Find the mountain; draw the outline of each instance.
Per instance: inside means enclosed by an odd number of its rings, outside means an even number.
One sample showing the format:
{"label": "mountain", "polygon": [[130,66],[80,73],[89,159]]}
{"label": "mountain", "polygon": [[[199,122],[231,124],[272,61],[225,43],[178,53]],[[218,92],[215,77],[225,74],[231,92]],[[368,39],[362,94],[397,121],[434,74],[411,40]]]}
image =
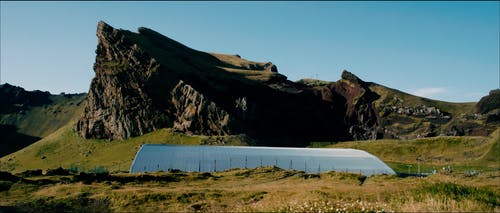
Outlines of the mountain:
{"label": "mountain", "polygon": [[[289,81],[282,75],[277,72],[277,68],[271,63],[261,63],[248,61],[236,56],[206,53],[194,50],[147,28],[139,28],[139,33],[115,29],[101,21],[97,31],[98,43],[96,61],[94,67],[96,75],[92,82],[82,116],[78,122],[77,129],[84,138],[102,138],[125,139],[170,126],[182,132],[205,135],[220,135],[245,134],[260,141],[270,140],[283,141],[281,145],[292,145],[287,140],[299,141],[336,139],[349,140],[353,134],[365,134],[361,128],[352,133],[348,132],[349,128],[343,121],[346,111],[345,102],[332,102],[339,93],[325,92],[304,85]],[[336,86],[326,89],[332,91]]]}
{"label": "mountain", "polygon": [[487,126],[483,118],[473,113],[474,103],[457,104],[431,100],[414,96],[373,83],[364,81],[348,71],[344,71],[340,80],[336,82],[326,82],[310,79],[294,82],[287,80],[286,76],[279,74],[277,67],[270,62],[254,62],[243,59],[238,55],[229,55],[201,52],[185,46],[150,29],[140,27],[137,33],[114,28],[103,22],[99,22],[97,31],[98,43],[94,68],[95,73],[82,114],[78,121],[76,129],[83,138],[104,138],[121,140],[137,136],[163,128],[170,128],[190,134],[220,136],[242,134],[257,140],[259,145],[302,146],[311,141],[331,141],[362,140],[384,138],[409,138],[440,135],[487,135],[495,128]]}
{"label": "mountain", "polygon": [[0,87],[0,134],[2,135],[0,157],[21,149],[29,145],[54,132],[58,129],[67,124],[71,119],[75,119],[81,113],[82,103],[87,94],[67,94],[53,95],[48,92],[36,91],[27,91],[22,88],[8,84],[2,84]]}
{"label": "mountain", "polygon": [[294,83],[278,72],[278,68],[270,62],[252,62],[235,55],[202,52],[192,49],[147,28],[139,28],[138,33],[114,28],[100,21],[97,31],[98,42],[94,70],[96,75],[92,81],[88,94],[64,94],[56,95],[40,91],[26,91],[22,88],[7,84],[0,85],[0,132],[2,136],[2,149],[0,156],[16,151],[51,134],[61,127],[69,125],[83,138],[123,140],[167,128],[190,135],[216,136],[215,142],[240,140],[245,144],[281,146],[307,146],[311,142],[361,140],[388,138],[407,139],[445,135],[488,135],[498,127],[500,107],[498,101],[499,90],[494,90],[477,103],[451,103],[418,97],[371,82],[364,81],[348,71],[343,71],[339,81],[329,82],[313,79],[302,79]]}
{"label": "mountain", "polygon": [[[340,80],[331,82],[314,79],[304,79],[294,82],[278,72],[278,68],[270,62],[252,62],[235,55],[202,52],[192,49],[147,28],[139,28],[138,33],[114,28],[100,21],[97,31],[98,42],[94,67],[95,76],[92,80],[88,94],[66,94],[54,95],[47,92],[29,91],[7,84],[0,85],[0,129],[1,137],[0,170],[20,171],[24,169],[51,168],[63,165],[90,168],[103,165],[114,171],[126,169],[142,143],[290,146],[304,146],[343,141],[382,139],[408,139],[437,136],[488,136],[493,139],[482,137],[446,138],[429,138],[428,141],[462,141],[449,150],[459,150],[468,145],[461,143],[468,140],[491,141],[487,145],[493,150],[481,149],[481,153],[488,153],[488,162],[495,162],[498,133],[491,135],[499,126],[498,90],[494,90],[477,103],[451,103],[414,96],[376,83],[364,81],[348,71],[343,71]],[[379,144],[394,143],[390,140]]]}

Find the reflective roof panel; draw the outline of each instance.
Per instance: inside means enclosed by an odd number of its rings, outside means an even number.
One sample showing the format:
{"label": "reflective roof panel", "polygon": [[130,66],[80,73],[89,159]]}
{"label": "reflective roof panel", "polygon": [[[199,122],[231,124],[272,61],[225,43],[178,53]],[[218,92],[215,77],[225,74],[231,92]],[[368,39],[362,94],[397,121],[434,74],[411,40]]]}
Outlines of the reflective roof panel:
{"label": "reflective roof panel", "polygon": [[145,144],[138,151],[130,169],[130,173],[165,171],[172,169],[178,169],[183,171],[210,172],[227,170],[233,168],[253,168],[261,166],[276,166],[285,169],[293,169],[307,172],[308,173],[316,173],[330,171],[339,171],[361,173],[365,175],[380,174],[395,174],[394,171],[378,158],[364,151],[354,149],[310,148],[255,147],[237,146],[189,146],[169,145]]}

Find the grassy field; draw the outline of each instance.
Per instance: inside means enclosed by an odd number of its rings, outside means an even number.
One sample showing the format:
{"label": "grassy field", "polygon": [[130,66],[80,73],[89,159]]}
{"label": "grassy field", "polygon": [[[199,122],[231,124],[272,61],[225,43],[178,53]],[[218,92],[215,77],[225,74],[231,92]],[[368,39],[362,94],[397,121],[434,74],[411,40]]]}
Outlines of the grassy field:
{"label": "grassy field", "polygon": [[136,174],[125,174],[121,173],[93,175],[38,176],[15,180],[3,177],[0,181],[0,206],[7,210],[30,211],[56,211],[111,212],[116,211],[120,212],[201,211],[222,212],[261,211],[294,212],[413,212],[422,211],[426,212],[447,211],[500,211],[500,171],[483,173],[473,177],[466,177],[459,173],[449,174],[438,174],[425,178],[405,178],[383,175],[366,177],[356,174],[332,172],[317,174],[306,174],[302,172],[284,170],[274,167],[263,167],[254,169],[235,169],[223,172],[207,173],[188,173],[176,172]]}

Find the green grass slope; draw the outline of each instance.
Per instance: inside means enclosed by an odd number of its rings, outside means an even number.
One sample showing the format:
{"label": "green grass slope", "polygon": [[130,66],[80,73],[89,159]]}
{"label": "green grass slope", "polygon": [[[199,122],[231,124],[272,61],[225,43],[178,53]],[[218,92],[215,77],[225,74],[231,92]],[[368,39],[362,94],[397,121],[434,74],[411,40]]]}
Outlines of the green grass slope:
{"label": "green grass slope", "polygon": [[492,134],[492,142],[490,150],[477,162],[483,165],[488,165],[492,167],[499,168],[500,168],[500,128],[499,128],[493,133]]}
{"label": "green grass slope", "polygon": [[86,94],[75,94],[73,95],[52,95],[49,97],[52,102],[51,104],[33,107],[29,110],[22,112],[6,114],[0,115],[0,124],[7,125],[12,125],[18,128],[18,133],[42,138],[54,132],[81,114],[83,102],[86,98]]}
{"label": "green grass slope", "polygon": [[[163,129],[141,136],[122,141],[94,140],[84,139],[78,136],[71,125],[67,125],[49,136],[15,153],[0,158],[0,171],[20,172],[30,169],[44,169],[60,167],[68,168],[77,167],[81,170],[89,170],[99,167],[103,167],[109,171],[127,171],[137,151],[142,144],[176,144],[193,145],[208,144],[214,141],[214,137],[204,136],[191,136],[175,132],[170,129]],[[417,163],[417,158],[421,159],[421,171],[428,172],[434,169],[438,170],[444,166],[452,166],[455,170],[464,171],[475,169],[483,171],[500,169],[499,160],[500,128],[490,137],[438,137],[418,139],[408,141],[394,140],[344,142],[326,146],[330,148],[351,148],[364,150],[378,157],[398,172],[407,172],[407,165],[412,165],[412,171],[416,173]],[[239,138],[235,138],[228,145],[246,145]],[[224,141],[231,141],[225,137]],[[215,141],[219,140],[215,136]]]}
{"label": "green grass slope", "polygon": [[459,171],[466,171],[472,169],[476,169],[484,171],[489,170],[496,170],[500,169],[500,129],[498,129],[489,137],[477,137],[467,136],[453,137],[449,136],[424,138],[405,141],[401,140],[388,140],[366,141],[344,142],[326,146],[332,148],[351,148],[364,150],[378,157],[398,172],[408,172],[408,165],[411,165],[410,171],[416,172],[418,164],[417,158],[421,160],[421,171],[425,172],[429,172],[434,169],[439,170],[445,166],[450,166]]}
{"label": "green grass slope", "polygon": [[0,114],[0,134],[2,135],[0,156],[3,156],[19,150],[49,135],[78,117],[81,113],[83,104],[87,94],[72,94],[70,95],[50,95],[49,98],[51,103],[39,106],[32,106],[27,109],[8,113],[9,114]]}
{"label": "green grass slope", "polygon": [[215,144],[224,145],[219,141],[223,141],[227,145],[246,145],[236,136],[227,137],[191,136],[175,132],[170,129],[163,129],[156,131],[137,137],[122,141],[117,141],[86,139],[80,137],[74,130],[74,123],[70,123],[52,134],[33,144],[19,151],[0,158],[0,170],[5,171],[18,172],[30,169],[44,169],[60,167],[68,168],[71,167],[77,167],[81,170],[90,170],[99,167],[103,167],[109,171],[128,171],[137,151],[142,144],[179,144],[188,145]]}

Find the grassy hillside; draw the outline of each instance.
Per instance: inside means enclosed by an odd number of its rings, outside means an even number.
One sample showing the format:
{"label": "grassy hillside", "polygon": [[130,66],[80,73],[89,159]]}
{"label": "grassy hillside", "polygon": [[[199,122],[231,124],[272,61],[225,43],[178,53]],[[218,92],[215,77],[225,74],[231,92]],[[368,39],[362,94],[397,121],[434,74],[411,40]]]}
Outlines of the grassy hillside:
{"label": "grassy hillside", "polygon": [[0,144],[2,148],[0,152],[0,156],[3,156],[21,149],[38,140],[49,135],[78,117],[81,113],[83,102],[86,98],[86,94],[73,94],[71,95],[51,95],[48,97],[51,103],[38,106],[32,106],[25,110],[10,112],[7,114],[0,114],[0,132],[3,136]]}
{"label": "grassy hillside", "polygon": [[196,136],[189,136],[182,133],[178,133],[174,132],[170,129],[163,129],[137,137],[122,141],[94,140],[81,138],[73,129],[74,124],[68,124],[54,133],[31,145],[15,153],[0,158],[0,170],[18,172],[30,169],[40,169],[55,168],[61,166],[65,168],[73,167],[77,167],[82,170],[87,170],[99,167],[104,167],[110,171],[128,171],[134,157],[141,145],[146,143],[151,144],[182,144],[186,145],[217,144],[222,145],[220,141],[234,145],[245,145],[238,136],[224,137]]}
{"label": "grassy hillside", "polygon": [[344,142],[326,146],[333,148],[352,148],[364,150],[377,156],[398,172],[407,172],[408,165],[412,166],[411,171],[416,172],[418,162],[417,158],[421,159],[421,167],[422,171],[429,172],[434,169],[439,170],[444,166],[451,166],[457,170],[468,170],[472,169],[487,170],[496,170],[500,169],[500,129],[498,129],[489,137],[472,137],[468,136],[454,137],[448,136],[417,139],[407,141],[397,140],[358,141],[352,142]]}
{"label": "grassy hillside", "polygon": [[[455,170],[451,173],[443,172],[424,178],[405,178],[383,175],[366,177],[359,174],[332,172],[313,174],[270,167],[250,169],[234,169],[215,173],[176,172],[134,174],[116,173],[108,174],[36,175],[23,178],[0,173],[0,210],[13,211],[41,211],[45,212],[62,211],[88,212],[93,211],[105,212],[198,211],[227,212],[255,211],[262,212],[276,211],[283,212],[397,212],[479,211],[500,212],[500,168],[499,164],[500,128],[489,137],[436,137],[406,141],[390,140],[337,143],[326,147],[344,147],[362,149],[378,156],[398,171],[406,173],[406,165],[413,164],[412,172],[416,171],[416,156],[425,159],[421,169],[427,170],[450,164]],[[124,141],[86,140],[77,135],[70,124],[22,150],[0,159],[0,170],[17,173],[29,169],[43,169],[59,167],[88,170],[103,166],[109,171],[127,171],[136,152],[142,143],[163,143],[197,145],[219,140],[205,136],[189,136],[164,129]],[[469,176],[465,171],[479,168],[480,174]],[[241,145],[236,138],[232,144]]]}
{"label": "grassy hillside", "polygon": [[443,135],[462,135],[483,136],[488,135],[496,129],[497,125],[486,123],[486,117],[476,114],[475,109],[476,103],[472,102],[464,103],[455,103],[429,99],[416,96],[397,90],[386,87],[375,83],[371,83],[369,88],[381,96],[375,101],[375,105],[379,110],[380,123],[384,128],[386,138],[413,139],[421,136],[425,137]]}
{"label": "grassy hillside", "polygon": [[406,105],[410,106],[421,105],[434,106],[447,112],[457,115],[465,113],[473,112],[476,103],[474,102],[458,103],[448,102],[419,97],[414,95],[409,94],[395,89],[390,88],[374,83],[372,83],[369,88],[381,96],[376,102],[376,105],[380,105],[380,103],[389,101],[397,97],[403,100]]}
{"label": "grassy hillside", "polygon": [[13,125],[17,127],[19,133],[42,138],[54,132],[81,114],[82,105],[86,97],[86,94],[76,94],[74,95],[52,95],[49,97],[52,102],[51,104],[33,107],[29,110],[17,113],[5,114],[0,115],[0,124]]}
{"label": "grassy hillside", "polygon": [[492,142],[491,146],[489,150],[477,163],[479,163],[483,165],[488,165],[492,167],[500,168],[500,128],[493,133],[492,134]]}
{"label": "grassy hillside", "polygon": [[[211,144],[217,144],[221,145],[223,140],[228,145],[246,145],[241,138],[236,137],[230,138],[226,137],[192,136],[174,132],[170,129],[164,129],[124,141],[90,140],[79,137],[69,124],[53,134],[22,150],[7,156],[0,158],[0,170],[6,171],[19,172],[29,169],[40,169],[55,168],[61,166],[65,168],[77,167],[81,170],[88,170],[98,167],[103,167],[110,171],[127,171],[139,147],[144,143],[157,144],[186,144],[190,145]],[[499,148],[500,130],[498,130],[490,137],[440,137],[417,139],[408,141],[392,140],[345,142],[327,146],[334,148],[352,148],[364,150],[377,156],[398,172],[407,172],[407,165],[412,165],[411,171],[416,173],[417,165],[417,158],[422,159],[421,168],[423,172],[429,172],[434,169],[439,170],[444,166],[452,166],[455,170],[462,171],[477,169],[482,171],[500,169]]]}

